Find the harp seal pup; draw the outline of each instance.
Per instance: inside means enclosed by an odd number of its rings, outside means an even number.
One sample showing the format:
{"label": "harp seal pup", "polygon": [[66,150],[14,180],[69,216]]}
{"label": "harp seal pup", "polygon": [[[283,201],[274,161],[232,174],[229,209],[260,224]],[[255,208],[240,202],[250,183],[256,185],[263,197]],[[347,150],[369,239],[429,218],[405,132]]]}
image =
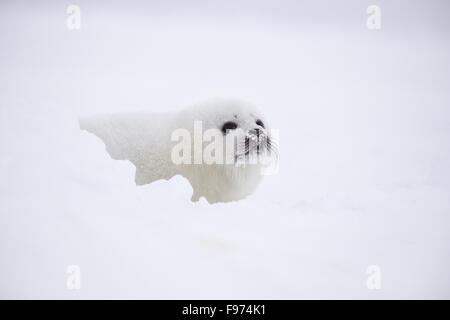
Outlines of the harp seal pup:
{"label": "harp seal pup", "polygon": [[[176,175],[181,175],[189,181],[193,189],[192,201],[197,201],[203,196],[209,203],[228,202],[243,199],[254,191],[264,175],[262,170],[276,161],[278,154],[275,143],[271,138],[269,125],[264,117],[256,107],[244,101],[216,99],[190,106],[178,112],[166,113],[134,113],[96,115],[79,119],[80,128],[97,136],[105,143],[107,152],[114,159],[131,161],[136,167],[135,181],[136,185],[144,185],[160,179],[169,179]],[[175,163],[173,159],[174,155],[174,147],[177,143],[174,139],[174,132],[181,129],[190,134],[194,141],[188,142],[191,152],[195,147],[195,121],[200,121],[204,133],[209,129],[217,130],[214,140],[220,139],[225,147],[228,142],[227,138],[232,133],[237,137],[232,139],[241,148],[224,148],[224,156],[233,160],[220,163],[195,163],[194,152],[190,156],[188,163]],[[251,157],[263,158],[270,161],[250,161]],[[209,143],[202,140],[199,144],[203,147]]]}

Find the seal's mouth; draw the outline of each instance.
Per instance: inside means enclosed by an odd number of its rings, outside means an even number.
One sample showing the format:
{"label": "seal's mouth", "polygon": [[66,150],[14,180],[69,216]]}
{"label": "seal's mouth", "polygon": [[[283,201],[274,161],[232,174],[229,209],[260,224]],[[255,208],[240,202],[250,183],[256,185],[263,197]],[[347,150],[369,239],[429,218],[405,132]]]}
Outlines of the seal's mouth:
{"label": "seal's mouth", "polygon": [[258,133],[257,135],[253,134],[248,134],[250,135],[245,136],[245,155],[249,155],[251,152],[255,152],[256,154],[260,154],[266,151],[271,151],[272,147],[272,143],[270,138],[268,135],[264,134],[260,134]]}
{"label": "seal's mouth", "polygon": [[268,168],[276,168],[278,165],[279,154],[278,153],[278,145],[265,130],[258,130],[260,131],[250,130],[243,136],[242,136],[236,141],[234,157],[234,166],[239,168],[246,167],[247,164],[252,165],[258,165],[262,170],[266,170]]}
{"label": "seal's mouth", "polygon": [[252,156],[272,156],[275,150],[271,139],[268,135],[264,134],[259,134],[257,135],[250,133],[244,137],[244,143],[241,144],[241,149],[236,151],[236,160],[243,158],[248,158]]}

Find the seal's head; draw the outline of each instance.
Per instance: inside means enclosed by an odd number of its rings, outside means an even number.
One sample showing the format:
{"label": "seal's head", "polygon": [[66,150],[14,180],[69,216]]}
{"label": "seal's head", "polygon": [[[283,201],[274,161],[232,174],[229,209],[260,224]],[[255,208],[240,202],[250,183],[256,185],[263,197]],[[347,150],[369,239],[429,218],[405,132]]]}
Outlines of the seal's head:
{"label": "seal's head", "polygon": [[184,124],[188,118],[191,123],[200,122],[204,133],[203,137],[212,137],[203,142],[203,159],[208,156],[208,141],[218,142],[223,150],[220,157],[214,154],[215,161],[206,161],[200,166],[191,165],[191,168],[184,168],[182,175],[186,176],[194,188],[193,201],[197,200],[200,196],[204,196],[209,202],[222,202],[242,199],[253,191],[260,181],[265,169],[274,165],[278,157],[277,147],[271,134],[271,129],[267,120],[262,114],[258,108],[246,102],[238,100],[211,100],[184,110],[181,114]]}
{"label": "seal's head", "polygon": [[[276,147],[271,137],[271,130],[268,122],[257,107],[241,100],[211,100],[185,110],[183,114],[184,121],[189,118],[193,121],[201,121],[203,131],[210,130],[216,130],[222,134],[224,147],[229,147],[224,149],[226,159],[234,159],[233,164],[238,164],[243,161],[250,162],[268,155],[276,155]],[[223,161],[228,164],[230,161]]]}

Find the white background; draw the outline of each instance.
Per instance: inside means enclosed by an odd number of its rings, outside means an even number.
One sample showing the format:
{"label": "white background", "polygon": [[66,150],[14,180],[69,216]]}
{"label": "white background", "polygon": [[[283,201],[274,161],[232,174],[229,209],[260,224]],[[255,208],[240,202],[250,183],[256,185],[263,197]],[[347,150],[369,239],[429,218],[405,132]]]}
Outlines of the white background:
{"label": "white background", "polygon": [[[0,298],[8,298],[350,298],[450,298],[450,142],[450,25],[448,1],[183,1],[82,1],[1,1],[0,8]],[[111,160],[99,138],[78,129],[79,116],[120,111],[171,111],[212,97],[243,98],[259,106],[280,134],[280,172],[265,179],[256,192],[245,200],[227,204],[191,203],[191,187],[181,176],[140,187],[134,185],[134,168],[130,162]],[[375,3],[382,9],[381,31],[366,29],[366,8]],[[81,30],[68,30],[66,8],[72,3],[81,7]],[[67,290],[66,267],[77,264],[81,270],[81,290]],[[368,290],[366,267],[378,264],[382,274],[380,290]]]}

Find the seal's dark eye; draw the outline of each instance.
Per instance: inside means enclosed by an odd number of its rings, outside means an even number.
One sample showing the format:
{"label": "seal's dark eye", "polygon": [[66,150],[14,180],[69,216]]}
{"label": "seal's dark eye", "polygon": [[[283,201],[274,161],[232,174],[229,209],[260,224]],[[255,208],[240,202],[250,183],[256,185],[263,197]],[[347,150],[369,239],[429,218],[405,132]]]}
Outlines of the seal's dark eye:
{"label": "seal's dark eye", "polygon": [[259,118],[257,121],[256,119],[256,124],[262,127],[262,128],[266,128],[265,127],[263,123]]}
{"label": "seal's dark eye", "polygon": [[222,130],[222,131],[225,135],[226,134],[228,130],[233,130],[237,128],[237,124],[234,122],[227,122],[223,125]]}

